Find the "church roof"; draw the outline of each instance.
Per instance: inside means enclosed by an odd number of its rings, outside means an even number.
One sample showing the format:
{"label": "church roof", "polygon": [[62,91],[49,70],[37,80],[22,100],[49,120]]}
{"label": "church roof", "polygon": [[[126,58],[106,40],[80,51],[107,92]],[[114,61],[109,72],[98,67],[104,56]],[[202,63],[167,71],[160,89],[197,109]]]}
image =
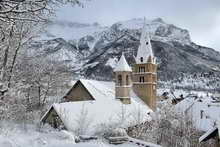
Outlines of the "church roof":
{"label": "church roof", "polygon": [[122,52],[122,57],[121,55],[120,59],[117,64],[114,70],[114,72],[123,71],[127,71],[132,72],[132,70],[130,66],[128,64],[123,53]]}
{"label": "church roof", "polygon": [[140,44],[138,49],[136,59],[136,63],[147,63],[149,57],[151,56],[153,61],[154,62],[155,62],[153,58],[154,57],[151,44],[149,33],[147,31],[146,25],[144,21],[144,26],[143,26],[140,40]]}
{"label": "church roof", "polygon": [[[56,103],[51,107],[55,110],[67,129],[73,131],[77,129],[83,123],[89,123],[87,131],[84,135],[92,135],[97,130],[97,126],[104,125],[118,125],[118,127],[127,127],[132,126],[143,123],[151,119],[149,113],[153,112],[141,99],[135,95],[133,91],[131,91],[131,104],[124,104],[119,100],[115,98],[115,82],[108,82],[91,80],[87,80],[81,79],[80,81],[88,91],[93,96],[95,100],[83,101],[68,102],[62,103]],[[86,122],[79,122],[83,120]],[[74,82],[75,84],[78,82]],[[46,116],[48,115],[43,115]]]}

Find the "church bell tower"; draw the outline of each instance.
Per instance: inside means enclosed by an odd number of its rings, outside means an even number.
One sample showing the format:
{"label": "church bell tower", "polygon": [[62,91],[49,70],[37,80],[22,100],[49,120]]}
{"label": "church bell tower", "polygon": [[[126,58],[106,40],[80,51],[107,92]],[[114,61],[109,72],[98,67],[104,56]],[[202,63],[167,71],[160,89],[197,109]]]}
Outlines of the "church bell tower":
{"label": "church bell tower", "polygon": [[137,54],[136,59],[135,57],[136,64],[134,64],[133,69],[133,73],[132,77],[133,81],[133,89],[137,96],[141,98],[152,110],[155,110],[156,108],[156,98],[157,78],[157,68],[156,59],[153,54],[151,43],[149,35],[146,30],[146,25],[144,22],[144,25],[142,29],[142,35],[141,33],[140,43]]}

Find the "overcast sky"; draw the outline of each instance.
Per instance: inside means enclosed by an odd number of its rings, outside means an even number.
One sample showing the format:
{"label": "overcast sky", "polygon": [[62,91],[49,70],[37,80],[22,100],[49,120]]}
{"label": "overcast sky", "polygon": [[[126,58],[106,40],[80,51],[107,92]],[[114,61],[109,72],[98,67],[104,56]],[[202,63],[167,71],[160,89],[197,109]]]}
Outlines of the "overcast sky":
{"label": "overcast sky", "polygon": [[58,11],[57,16],[59,20],[64,20],[89,23],[97,22],[103,25],[110,25],[118,21],[128,20],[134,18],[141,18],[145,17],[148,19],[153,19],[159,17],[161,17],[165,22],[170,23],[182,28],[189,30],[193,42],[209,47],[213,48],[220,51],[220,0],[93,0],[84,2],[84,8],[78,7],[74,7],[66,6],[62,8]]}

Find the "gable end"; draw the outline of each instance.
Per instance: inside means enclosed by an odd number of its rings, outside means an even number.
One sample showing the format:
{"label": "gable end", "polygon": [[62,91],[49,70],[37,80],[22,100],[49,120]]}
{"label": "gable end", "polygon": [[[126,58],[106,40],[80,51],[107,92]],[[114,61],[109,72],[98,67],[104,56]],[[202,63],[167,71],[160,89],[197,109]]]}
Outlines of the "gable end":
{"label": "gable end", "polygon": [[65,100],[68,101],[84,101],[91,100],[95,100],[95,99],[92,95],[80,80],[78,80],[68,92],[64,97]]}

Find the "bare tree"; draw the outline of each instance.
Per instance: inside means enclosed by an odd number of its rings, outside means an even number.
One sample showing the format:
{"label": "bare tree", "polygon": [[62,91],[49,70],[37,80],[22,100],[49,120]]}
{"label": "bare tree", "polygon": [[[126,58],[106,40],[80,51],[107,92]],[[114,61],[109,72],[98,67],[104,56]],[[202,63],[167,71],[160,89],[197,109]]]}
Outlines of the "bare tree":
{"label": "bare tree", "polygon": [[[42,58],[37,58],[37,57],[30,59],[26,58],[25,54],[29,50],[25,47],[31,43],[41,30],[44,25],[54,16],[55,9],[59,6],[66,4],[78,5],[82,6],[82,3],[78,0],[0,0],[0,86],[0,108],[5,111],[0,111],[2,118],[9,118],[13,115],[16,116],[16,113],[8,113],[11,112],[17,112],[15,111],[10,111],[13,107],[10,106],[14,105],[19,106],[19,109],[25,112],[27,111],[26,106],[33,101],[37,101],[38,106],[43,106],[49,98],[47,97],[59,88],[57,87],[64,83],[65,72],[60,72],[60,69],[65,68],[65,66],[46,60],[42,60]],[[18,113],[21,112],[17,110]]]}
{"label": "bare tree", "polygon": [[77,4],[78,5],[82,5],[79,0],[0,0],[0,33],[1,31],[0,39],[1,43],[0,48],[1,53],[0,58],[0,82],[4,83],[6,82],[7,87],[10,87],[11,75],[13,71],[14,66],[16,62],[19,50],[24,47],[22,46],[29,41],[34,37],[35,33],[39,32],[39,26],[43,25],[54,15],[54,11],[57,6],[62,5],[69,3],[73,5]]}

